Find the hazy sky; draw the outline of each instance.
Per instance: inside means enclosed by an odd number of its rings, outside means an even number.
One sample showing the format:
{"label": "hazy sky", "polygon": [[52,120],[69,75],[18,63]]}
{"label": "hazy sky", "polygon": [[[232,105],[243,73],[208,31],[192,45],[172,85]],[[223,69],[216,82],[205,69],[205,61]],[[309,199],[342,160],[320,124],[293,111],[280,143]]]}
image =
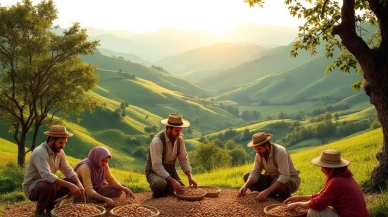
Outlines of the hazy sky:
{"label": "hazy sky", "polygon": [[[85,26],[113,30],[142,31],[153,31],[168,28],[176,28],[186,30],[204,30],[216,33],[226,31],[239,24],[248,23],[273,24],[278,26],[295,27],[302,24],[302,21],[292,17],[288,12],[287,7],[284,3],[284,0],[267,0],[263,9],[258,7],[251,8],[241,0],[103,0],[54,0],[59,13],[59,19],[55,22],[62,27],[67,27],[76,21],[80,22],[82,26]],[[19,0],[0,0],[1,5],[10,5],[14,4]],[[33,0],[34,4],[40,2],[40,0]]]}

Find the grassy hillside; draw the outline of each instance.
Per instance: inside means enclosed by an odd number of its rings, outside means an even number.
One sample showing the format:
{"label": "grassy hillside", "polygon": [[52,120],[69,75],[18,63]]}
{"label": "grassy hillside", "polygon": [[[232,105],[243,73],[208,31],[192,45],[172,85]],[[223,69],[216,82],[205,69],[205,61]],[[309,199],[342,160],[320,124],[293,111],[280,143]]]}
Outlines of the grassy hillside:
{"label": "grassy hillside", "polygon": [[126,60],[130,60],[132,62],[141,64],[146,66],[149,67],[152,65],[149,61],[145,60],[142,58],[134,54],[128,53],[111,51],[111,50],[103,48],[99,48],[99,50],[103,55],[113,57],[113,56],[119,58],[121,57]]}
{"label": "grassy hillside", "polygon": [[[151,81],[163,87],[186,94],[197,96],[210,96],[211,92],[203,89],[181,78],[176,77],[142,65],[124,60],[116,58],[105,56],[98,52],[93,55],[83,56],[82,57],[86,63],[97,65],[99,68],[111,70],[116,73],[120,70],[125,73],[125,72],[135,76],[141,78]],[[115,77],[111,75],[108,77],[112,78]]]}
{"label": "grassy hillside", "polygon": [[253,60],[256,54],[261,51],[266,50],[258,45],[248,44],[242,44],[220,43],[194,49],[172,56],[162,59],[154,64],[161,66],[166,69],[170,72],[177,75],[183,75],[195,71],[208,69],[215,68],[226,68],[236,66],[242,63],[247,62]]}
{"label": "grassy hillside", "polygon": [[328,103],[336,102],[355,94],[350,85],[356,80],[362,77],[356,73],[346,74],[342,74],[337,71],[325,74],[323,73],[330,60],[325,57],[318,56],[296,67],[285,70],[280,72],[272,73],[259,79],[253,81],[244,85],[238,89],[228,92],[216,98],[219,100],[230,100],[241,103],[255,103],[260,102],[261,105],[293,104],[303,102],[320,101]]}
{"label": "grassy hillside", "polygon": [[257,79],[268,75],[273,73],[282,71],[297,66],[311,58],[309,54],[305,52],[301,52],[297,58],[292,58],[289,54],[292,47],[291,45],[289,46],[284,46],[267,50],[259,53],[256,59],[231,68],[226,69],[216,74],[202,79],[199,83],[200,86],[209,89],[216,90],[221,93],[231,90],[235,89],[247,83],[249,83]]}

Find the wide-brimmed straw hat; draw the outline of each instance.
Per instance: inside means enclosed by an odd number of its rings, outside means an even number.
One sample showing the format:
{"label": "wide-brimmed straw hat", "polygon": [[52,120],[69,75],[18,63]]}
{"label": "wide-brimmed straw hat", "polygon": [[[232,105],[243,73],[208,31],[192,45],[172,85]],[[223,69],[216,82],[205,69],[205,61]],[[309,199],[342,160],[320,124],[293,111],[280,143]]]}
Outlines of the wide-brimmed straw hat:
{"label": "wide-brimmed straw hat", "polygon": [[322,151],[320,156],[312,159],[311,162],[312,163],[317,166],[328,168],[338,168],[347,166],[351,163],[348,160],[341,158],[340,153],[338,150],[330,149],[331,150],[326,150]]}
{"label": "wide-brimmed straw hat", "polygon": [[73,135],[73,133],[68,132],[64,126],[58,125],[53,125],[52,127],[51,125],[50,131],[46,131],[45,130],[44,135],[52,137],[62,138],[66,138],[74,136]]}
{"label": "wide-brimmed straw hat", "polygon": [[186,120],[183,119],[182,115],[176,113],[170,113],[167,119],[160,120],[163,125],[174,127],[183,127],[181,128],[188,127],[190,124],[190,122]]}
{"label": "wide-brimmed straw hat", "polygon": [[268,133],[263,132],[260,132],[253,134],[252,139],[247,145],[249,147],[253,147],[258,146],[264,144],[272,139],[273,135]]}

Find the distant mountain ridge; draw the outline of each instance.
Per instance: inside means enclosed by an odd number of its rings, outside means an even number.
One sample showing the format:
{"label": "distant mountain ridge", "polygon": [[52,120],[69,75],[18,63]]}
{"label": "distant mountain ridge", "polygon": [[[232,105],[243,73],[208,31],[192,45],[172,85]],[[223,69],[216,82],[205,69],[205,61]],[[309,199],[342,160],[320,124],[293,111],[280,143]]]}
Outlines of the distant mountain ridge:
{"label": "distant mountain ridge", "polygon": [[255,59],[255,56],[260,52],[266,50],[266,48],[253,44],[242,43],[238,44],[226,43],[217,43],[211,45],[193,49],[176,55],[165,58],[155,63],[157,65],[161,66],[166,69],[170,72],[174,74],[182,76],[189,73],[193,71],[197,71],[211,69],[221,69],[239,65],[239,64]]}
{"label": "distant mountain ridge", "polygon": [[171,56],[193,49],[217,43],[246,43],[259,45],[261,44],[282,45],[286,45],[295,39],[297,33],[297,29],[286,28],[259,24],[245,24],[237,27],[222,35],[218,35],[202,31],[186,31],[175,29],[165,29],[154,32],[144,32],[140,33],[120,31],[113,31],[101,30],[93,28],[89,28],[91,40],[100,40],[101,47],[107,49],[117,52],[129,53],[137,55],[151,62],[157,62],[164,58]]}

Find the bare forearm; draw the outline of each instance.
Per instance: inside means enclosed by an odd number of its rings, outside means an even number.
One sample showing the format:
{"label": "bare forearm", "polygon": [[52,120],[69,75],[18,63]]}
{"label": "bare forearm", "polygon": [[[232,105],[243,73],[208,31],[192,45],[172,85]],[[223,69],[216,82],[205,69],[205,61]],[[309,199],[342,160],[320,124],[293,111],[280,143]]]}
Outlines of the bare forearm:
{"label": "bare forearm", "polygon": [[189,179],[192,178],[193,178],[192,173],[191,171],[188,171],[185,173]]}
{"label": "bare forearm", "polygon": [[269,194],[276,190],[277,189],[281,186],[284,185],[284,184],[278,181],[276,181],[276,182],[266,189],[267,190]]}
{"label": "bare forearm", "polygon": [[248,188],[255,183],[256,183],[256,181],[250,178],[248,178],[248,179],[244,185],[243,187]]}
{"label": "bare forearm", "polygon": [[57,178],[54,182],[55,185],[63,187],[69,188],[73,185],[74,185],[73,183]]}

